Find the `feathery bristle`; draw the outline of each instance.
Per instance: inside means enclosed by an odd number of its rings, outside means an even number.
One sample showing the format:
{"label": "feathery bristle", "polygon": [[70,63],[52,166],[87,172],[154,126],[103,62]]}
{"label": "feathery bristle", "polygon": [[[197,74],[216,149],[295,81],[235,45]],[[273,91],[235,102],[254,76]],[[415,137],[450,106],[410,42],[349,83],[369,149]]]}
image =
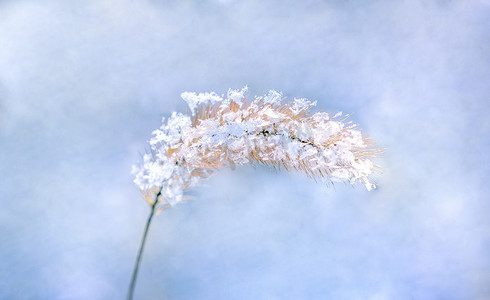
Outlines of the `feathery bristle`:
{"label": "feathery bristle", "polygon": [[162,195],[158,205],[163,208],[171,207],[182,200],[184,190],[194,186],[202,179],[211,176],[215,170],[225,166],[243,165],[248,163],[265,165],[276,169],[297,170],[316,180],[320,179],[332,184],[336,181],[353,183],[362,182],[368,190],[376,187],[369,180],[375,166],[370,159],[382,153],[381,149],[370,148],[374,143],[367,137],[362,137],[361,132],[355,129],[356,125],[346,121],[347,117],[340,113],[333,115],[322,112],[311,113],[310,109],[317,104],[302,98],[288,103],[282,103],[283,97],[279,92],[271,91],[266,95],[249,100],[245,99],[246,87],[240,90],[229,90],[226,97],[221,97],[214,93],[183,93],[182,98],[187,101],[191,110],[191,116],[175,112],[161,128],[153,132],[154,136],[150,141],[151,154],[144,155],[142,165],[133,167],[136,182],[151,205],[160,189]]}

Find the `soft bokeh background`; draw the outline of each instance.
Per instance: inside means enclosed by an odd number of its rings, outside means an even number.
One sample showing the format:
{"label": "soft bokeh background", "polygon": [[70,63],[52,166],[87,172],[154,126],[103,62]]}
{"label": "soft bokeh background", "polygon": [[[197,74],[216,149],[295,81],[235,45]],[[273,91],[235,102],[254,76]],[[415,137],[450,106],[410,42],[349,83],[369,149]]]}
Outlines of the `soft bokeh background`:
{"label": "soft bokeh background", "polygon": [[388,151],[379,163],[385,169],[374,192],[337,184],[335,191],[296,174],[277,173],[263,168],[246,167],[224,171],[189,193],[196,198],[154,218],[136,290],[136,299],[490,299],[490,158],[490,0],[434,1],[316,1],[218,1],[110,0],[66,1],[2,0],[0,10],[0,299],[124,299],[137,249],[149,209],[132,182],[131,165],[138,162],[152,131],[160,125],[161,117],[187,108],[179,96],[182,91],[214,91],[221,93],[248,85],[251,96],[276,88],[286,96],[317,99],[320,109],[345,112]]}

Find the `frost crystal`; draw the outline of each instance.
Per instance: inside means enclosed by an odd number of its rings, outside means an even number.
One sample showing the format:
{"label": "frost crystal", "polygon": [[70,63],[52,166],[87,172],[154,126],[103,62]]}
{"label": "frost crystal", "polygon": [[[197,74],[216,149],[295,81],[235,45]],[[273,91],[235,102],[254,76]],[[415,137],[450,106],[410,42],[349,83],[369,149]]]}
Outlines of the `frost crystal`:
{"label": "frost crystal", "polygon": [[197,94],[193,92],[185,92],[181,94],[182,99],[187,102],[193,116],[195,113],[195,108],[201,105],[207,104],[209,103],[213,104],[217,102],[219,102],[223,100],[220,96],[213,92],[209,93],[201,93]]}
{"label": "frost crystal", "polygon": [[245,99],[245,93],[246,93],[248,89],[247,85],[240,90],[229,89],[227,96],[227,100],[230,101],[234,101],[236,104],[241,105],[243,104],[243,100]]}
{"label": "frost crystal", "polygon": [[263,100],[264,104],[280,105],[282,100],[282,94],[276,91],[272,90],[270,90],[268,94],[262,98],[260,97],[256,97],[256,99]]}
{"label": "frost crystal", "polygon": [[296,99],[291,103],[282,103],[282,94],[271,90],[267,95],[255,98],[249,104],[245,100],[246,87],[240,90],[229,90],[225,99],[214,93],[182,93],[182,97],[188,104],[191,110],[192,116],[174,112],[162,126],[153,132],[153,136],[149,142],[151,153],[143,156],[143,163],[133,167],[134,181],[145,195],[146,199],[152,204],[157,196],[158,205],[163,208],[170,207],[182,201],[185,190],[196,185],[202,179],[208,177],[219,167],[256,163],[281,169],[302,171],[310,177],[322,179],[328,183],[338,182],[363,183],[369,191],[374,187],[369,178],[373,171],[374,165],[371,159],[381,150],[369,148],[369,143],[354,125],[341,119],[341,112],[332,116],[323,112],[310,113],[310,109],[317,104],[306,99]]}

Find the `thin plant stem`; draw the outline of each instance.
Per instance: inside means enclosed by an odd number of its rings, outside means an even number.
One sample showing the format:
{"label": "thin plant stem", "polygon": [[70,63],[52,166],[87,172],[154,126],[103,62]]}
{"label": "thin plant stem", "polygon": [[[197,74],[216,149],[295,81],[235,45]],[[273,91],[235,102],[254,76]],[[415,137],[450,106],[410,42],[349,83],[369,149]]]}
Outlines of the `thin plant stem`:
{"label": "thin plant stem", "polygon": [[151,222],[152,219],[154,215],[156,206],[158,202],[158,200],[161,194],[161,188],[160,188],[151,207],[151,210],[149,215],[147,221],[143,235],[140,245],[138,253],[134,267],[130,284],[129,289],[127,295],[127,300],[132,300],[133,298],[134,290],[138,273],[139,268],[141,261],[142,255],[144,248],[149,229]]}

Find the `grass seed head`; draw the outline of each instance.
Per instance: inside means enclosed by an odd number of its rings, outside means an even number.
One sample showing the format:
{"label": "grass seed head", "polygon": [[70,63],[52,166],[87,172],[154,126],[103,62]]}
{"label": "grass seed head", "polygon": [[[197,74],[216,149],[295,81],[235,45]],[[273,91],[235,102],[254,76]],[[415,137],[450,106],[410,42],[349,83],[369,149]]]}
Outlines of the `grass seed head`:
{"label": "grass seed head", "polygon": [[314,179],[320,179],[328,183],[347,182],[352,184],[361,183],[369,190],[376,188],[370,178],[375,167],[371,159],[380,154],[381,150],[372,147],[373,143],[357,129],[356,125],[346,121],[347,116],[338,113],[334,115],[323,112],[310,112],[316,103],[303,98],[284,103],[282,94],[275,91],[249,100],[245,96],[247,88],[239,90],[229,90],[226,96],[220,96],[215,93],[182,93],[182,98],[189,104],[190,114],[174,113],[159,129],[155,130],[149,143],[151,152],[143,156],[143,163],[133,167],[134,181],[144,194],[147,201],[152,205],[157,194],[161,191],[158,201],[160,208],[170,208],[184,199],[183,193],[187,189],[196,185],[201,180],[210,176],[219,168],[247,164],[258,164],[280,169],[299,171]]}

